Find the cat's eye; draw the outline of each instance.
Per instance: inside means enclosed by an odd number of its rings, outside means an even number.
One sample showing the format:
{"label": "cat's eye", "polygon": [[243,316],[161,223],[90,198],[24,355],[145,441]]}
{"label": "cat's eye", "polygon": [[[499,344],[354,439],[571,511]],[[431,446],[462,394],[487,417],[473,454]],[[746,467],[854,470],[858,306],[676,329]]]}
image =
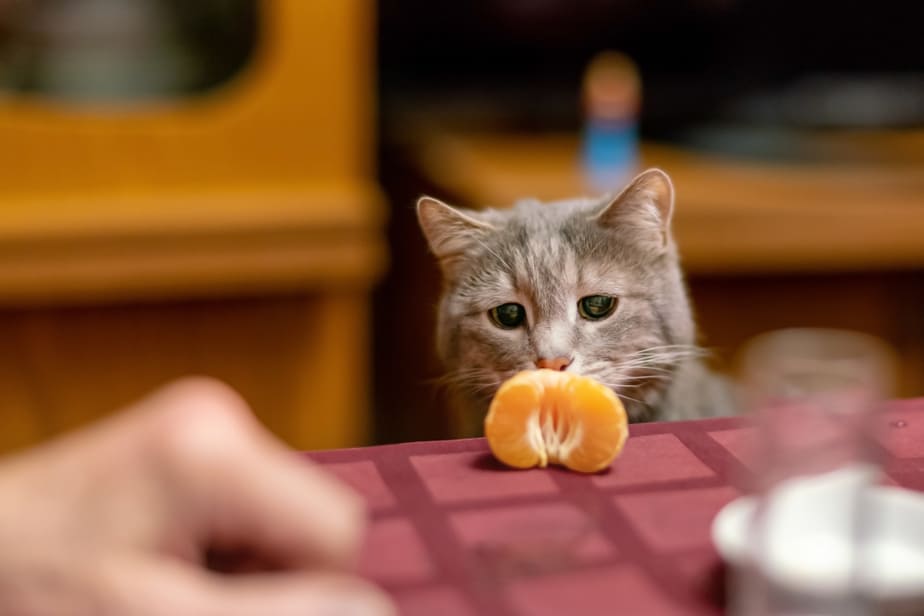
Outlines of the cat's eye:
{"label": "cat's eye", "polygon": [[580,299],[578,303],[579,313],[583,318],[591,320],[599,320],[605,318],[611,314],[615,308],[617,303],[614,297],[602,295],[590,295]]}
{"label": "cat's eye", "polygon": [[517,328],[524,323],[526,315],[525,309],[522,305],[515,303],[506,303],[493,308],[489,311],[489,315],[492,321],[498,326],[502,328],[509,329]]}

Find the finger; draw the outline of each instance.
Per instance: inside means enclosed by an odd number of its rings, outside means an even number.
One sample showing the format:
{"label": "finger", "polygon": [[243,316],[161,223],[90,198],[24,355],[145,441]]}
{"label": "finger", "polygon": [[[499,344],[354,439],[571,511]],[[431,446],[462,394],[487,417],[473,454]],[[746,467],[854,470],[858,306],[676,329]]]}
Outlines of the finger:
{"label": "finger", "polygon": [[201,540],[220,550],[249,552],[267,558],[270,564],[282,566],[350,566],[355,559],[365,526],[365,509],[360,499],[344,485],[283,446],[253,419],[243,401],[227,387],[213,381],[198,379],[172,385],[142,403],[159,417],[159,423],[152,441],[157,463],[168,470],[168,483],[176,494],[174,519]]}

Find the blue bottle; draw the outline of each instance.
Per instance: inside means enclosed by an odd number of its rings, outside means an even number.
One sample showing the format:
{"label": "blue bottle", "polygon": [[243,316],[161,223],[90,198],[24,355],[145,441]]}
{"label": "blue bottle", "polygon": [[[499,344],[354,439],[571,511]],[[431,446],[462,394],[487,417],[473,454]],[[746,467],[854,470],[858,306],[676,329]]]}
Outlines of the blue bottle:
{"label": "blue bottle", "polygon": [[640,104],[640,80],[634,63],[626,55],[616,52],[604,52],[593,59],[586,72],[583,87],[584,121],[582,140],[582,164],[586,180],[593,191],[608,192],[618,191],[637,172],[639,163],[639,145],[638,112]]}

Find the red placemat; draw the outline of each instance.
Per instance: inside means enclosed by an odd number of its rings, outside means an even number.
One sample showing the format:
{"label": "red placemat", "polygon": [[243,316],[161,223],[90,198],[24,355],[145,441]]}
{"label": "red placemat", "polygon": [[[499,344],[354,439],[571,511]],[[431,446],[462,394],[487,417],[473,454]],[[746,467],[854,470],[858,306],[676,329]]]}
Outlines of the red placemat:
{"label": "red placemat", "polygon": [[[719,509],[740,494],[733,484],[747,474],[748,442],[754,431],[737,418],[632,425],[625,450],[609,470],[590,476],[558,469],[508,470],[494,461],[483,439],[427,442],[319,452],[307,454],[361,492],[369,501],[373,518],[361,564],[361,572],[390,591],[406,616],[559,616],[564,613],[607,616],[617,613],[651,616],[722,613],[723,567],[709,540],[709,527]],[[895,402],[887,412],[883,448],[888,476],[899,485],[924,490],[924,399]]]}

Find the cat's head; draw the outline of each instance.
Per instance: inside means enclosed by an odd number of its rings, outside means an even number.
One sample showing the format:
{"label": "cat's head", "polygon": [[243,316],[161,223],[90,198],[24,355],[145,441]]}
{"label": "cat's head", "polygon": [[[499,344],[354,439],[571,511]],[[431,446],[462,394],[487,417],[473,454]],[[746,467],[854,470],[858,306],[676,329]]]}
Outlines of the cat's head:
{"label": "cat's head", "polygon": [[637,176],[620,194],[599,199],[579,199],[547,203],[527,199],[508,209],[471,210],[452,207],[428,196],[417,203],[419,223],[442,269],[444,283],[438,318],[437,349],[449,372],[447,379],[477,405],[486,405],[500,384],[518,371],[540,367],[570,370],[599,379],[621,396],[632,419],[642,419],[660,401],[674,368],[694,350],[694,328],[670,227],[675,192],[667,174],[653,168]]}

